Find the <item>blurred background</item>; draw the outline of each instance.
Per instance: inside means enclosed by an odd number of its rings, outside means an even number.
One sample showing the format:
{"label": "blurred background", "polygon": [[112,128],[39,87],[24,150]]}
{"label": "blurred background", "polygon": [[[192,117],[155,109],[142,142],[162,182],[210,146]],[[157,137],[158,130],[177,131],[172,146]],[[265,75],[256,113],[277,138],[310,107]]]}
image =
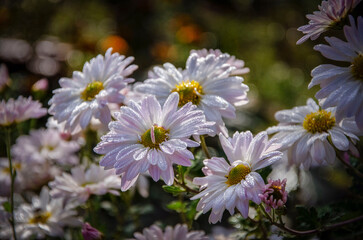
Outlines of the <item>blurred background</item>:
{"label": "blurred background", "polygon": [[[250,73],[244,75],[245,82],[250,88],[249,96],[250,102],[239,110],[236,119],[227,121],[230,132],[251,130],[254,134],[276,124],[274,113],[279,110],[305,104],[308,97],[313,97],[318,88],[306,89],[311,79],[310,71],[320,64],[330,62],[313,49],[313,45],[323,41],[321,36],[315,43],[308,41],[297,47],[296,42],[303,35],[296,29],[309,21],[304,16],[317,10],[320,0],[186,0],[24,0],[2,0],[0,4],[0,63],[2,64],[0,77],[8,79],[7,86],[0,91],[2,100],[21,95],[27,96],[31,95],[47,106],[53,90],[59,87],[58,80],[62,77],[71,77],[73,71],[82,69],[84,63],[99,54],[103,54],[110,47],[122,54],[135,57],[135,63],[140,67],[132,76],[138,81],[144,81],[147,77],[147,72],[154,66],[169,62],[183,69],[190,50],[203,48],[218,49],[245,61],[245,65],[250,68]],[[86,216],[87,220],[104,232],[110,232],[109,236],[122,236],[131,237],[133,232],[148,226],[156,221],[174,225],[182,220],[183,215],[171,210],[181,208],[170,204],[174,197],[162,191],[161,183],[151,183],[149,199],[144,199],[136,194],[136,196],[123,195],[121,202],[112,196],[105,202],[100,202],[95,209],[105,213],[105,217],[95,216]],[[318,190],[324,190],[328,180],[339,189],[345,189],[351,185],[344,170],[335,170],[329,169],[312,171],[316,176],[323,175],[317,183]],[[211,227],[207,222],[207,216],[203,215],[193,224],[195,228],[211,231]],[[48,91],[38,91],[33,85],[37,80],[48,78]],[[314,198],[313,203],[326,203],[326,199],[336,196],[333,190],[327,195]],[[234,218],[223,222],[223,226],[240,226],[242,220]],[[217,140],[208,140],[210,145],[218,147]],[[292,197],[291,203],[300,202]],[[194,169],[200,169],[201,165],[196,165]],[[196,206],[184,205],[189,209]]]}
{"label": "blurred background", "polygon": [[[6,64],[11,81],[10,88],[0,93],[10,97],[10,91],[15,91],[27,96],[32,85],[41,78],[47,78],[49,82],[49,89],[57,88],[59,78],[65,76],[70,77],[73,70],[81,70],[84,62],[100,53],[102,54],[110,47],[121,54],[135,56],[139,69],[133,76],[139,81],[146,79],[147,72],[152,66],[169,62],[179,67],[183,67],[191,49],[218,48],[245,61],[251,72],[245,76],[245,82],[250,88],[249,97],[251,101],[240,113],[238,119],[228,122],[233,130],[249,129],[255,132],[263,129],[274,120],[273,115],[278,110],[304,104],[307,98],[314,95],[315,90],[308,90],[307,85],[310,80],[310,71],[322,61],[320,54],[312,49],[313,44],[309,41],[297,47],[295,42],[303,35],[295,29],[308,22],[304,15],[317,9],[320,0],[305,1],[301,0],[209,0],[193,1],[171,0],[89,0],[85,1],[79,0],[66,1],[58,0],[2,0],[0,7],[0,61]],[[50,91],[43,99],[45,104],[51,95]]]}

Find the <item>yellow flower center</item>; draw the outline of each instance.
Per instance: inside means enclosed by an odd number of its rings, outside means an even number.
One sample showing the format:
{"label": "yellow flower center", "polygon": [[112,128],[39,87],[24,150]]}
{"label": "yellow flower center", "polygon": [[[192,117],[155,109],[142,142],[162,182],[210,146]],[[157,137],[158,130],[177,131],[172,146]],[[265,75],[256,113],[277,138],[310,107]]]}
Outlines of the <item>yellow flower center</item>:
{"label": "yellow flower center", "polygon": [[166,130],[162,127],[155,124],[154,125],[151,129],[149,129],[141,136],[141,140],[139,142],[142,144],[146,147],[155,148],[159,149],[159,144],[160,144],[166,140],[168,139],[169,130]]}
{"label": "yellow flower center", "polygon": [[242,180],[246,179],[245,178],[251,171],[250,167],[249,167],[245,165],[241,164],[231,169],[227,177],[227,179],[226,183],[230,186],[237,184]]}
{"label": "yellow flower center", "polygon": [[104,89],[103,84],[103,83],[99,81],[95,81],[93,82],[88,84],[86,88],[81,92],[81,99],[86,100],[84,101],[89,101],[94,99],[97,94],[102,90]]}
{"label": "yellow flower center", "polygon": [[312,113],[308,114],[305,118],[303,123],[303,127],[309,132],[315,134],[313,133],[320,132],[318,133],[326,132],[330,129],[335,125],[335,117],[331,117],[331,112],[327,112],[326,110],[319,110],[319,111]]}
{"label": "yellow flower center", "polygon": [[360,80],[363,81],[363,55],[358,55],[353,61],[351,68],[351,71],[353,75],[355,78]]}
{"label": "yellow flower center", "polygon": [[[19,163],[14,163],[12,166],[14,170],[20,170],[21,168],[21,164]],[[2,172],[6,174],[10,174],[10,168],[8,167],[4,167],[6,168],[3,168]]]}
{"label": "yellow flower center", "polygon": [[280,187],[282,186],[276,186],[272,185],[271,187],[273,190],[273,191],[269,196],[273,195],[272,196],[274,197],[272,198],[277,200],[282,199],[283,196],[282,196],[281,192],[280,192],[282,188]]}
{"label": "yellow flower center", "polygon": [[197,82],[193,80],[192,81],[186,80],[188,81],[184,81],[178,85],[176,85],[172,92],[177,92],[179,95],[179,107],[181,107],[186,104],[186,103],[191,102],[196,105],[198,105],[200,101],[203,94],[203,89],[201,85]]}
{"label": "yellow flower center", "polygon": [[30,220],[29,218],[29,223],[32,224],[37,224],[42,223],[40,224],[45,224],[50,217],[51,217],[51,213],[49,212],[43,212],[45,213],[41,213],[35,214]]}

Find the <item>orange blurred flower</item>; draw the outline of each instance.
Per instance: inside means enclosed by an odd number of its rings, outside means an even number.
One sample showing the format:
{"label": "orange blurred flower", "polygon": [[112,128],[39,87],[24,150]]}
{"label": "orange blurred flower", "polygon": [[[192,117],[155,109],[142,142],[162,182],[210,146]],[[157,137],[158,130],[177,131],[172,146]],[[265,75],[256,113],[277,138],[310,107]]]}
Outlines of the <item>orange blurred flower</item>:
{"label": "orange blurred flower", "polygon": [[113,48],[113,52],[117,52],[121,54],[126,54],[129,49],[129,46],[125,39],[119,36],[115,35],[111,35],[102,40],[101,45],[101,47],[103,51],[107,51],[107,49],[111,47]]}

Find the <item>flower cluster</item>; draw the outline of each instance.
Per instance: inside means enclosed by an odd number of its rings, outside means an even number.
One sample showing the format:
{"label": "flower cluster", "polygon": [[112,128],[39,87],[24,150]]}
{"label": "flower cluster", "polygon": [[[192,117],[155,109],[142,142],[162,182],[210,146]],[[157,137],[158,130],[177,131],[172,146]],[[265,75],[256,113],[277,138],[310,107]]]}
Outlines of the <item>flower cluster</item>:
{"label": "flower cluster", "polygon": [[[320,89],[315,96],[319,102],[309,98],[304,106],[298,106],[274,113],[278,124],[253,135],[251,131],[236,132],[231,136],[223,119],[236,118],[236,108],[248,103],[247,93],[249,89],[241,76],[250,72],[244,61],[216,49],[191,50],[183,70],[167,63],[150,71],[146,80],[132,85],[135,80],[130,76],[138,67],[132,63],[135,58],[113,53],[111,47],[104,55],[99,55],[84,64],[82,72],[74,71],[72,77],[59,79],[60,88],[54,90],[49,104],[47,128],[31,129],[11,140],[18,133],[13,126],[23,121],[44,116],[48,111],[37,101],[23,97],[0,101],[0,127],[6,135],[7,159],[0,158],[0,196],[8,197],[8,202],[0,198],[0,238],[17,238],[24,239],[54,237],[65,237],[68,227],[82,227],[83,239],[101,239],[104,235],[89,223],[97,227],[96,210],[91,209],[93,201],[111,217],[116,216],[120,224],[127,226],[122,231],[128,232],[133,229],[121,215],[137,211],[131,206],[134,192],[124,193],[137,185],[141,197],[149,197],[149,177],[156,182],[162,179],[164,191],[179,195],[179,201],[172,202],[168,207],[180,213],[184,223],[166,227],[164,231],[155,224],[133,234],[136,240],[166,239],[177,240],[198,240],[209,239],[203,231],[189,231],[188,226],[199,226],[192,223],[199,215],[210,212],[209,222],[213,224],[223,221],[223,215],[226,210],[234,217],[252,220],[254,237],[264,239],[277,235],[266,233],[266,227],[274,226],[291,233],[302,233],[286,227],[278,210],[286,209],[288,193],[294,194],[288,185],[289,178],[274,180],[270,179],[265,183],[269,171],[287,167],[306,173],[310,168],[336,164],[337,156],[353,175],[363,175],[350,164],[350,154],[358,156],[357,144],[363,134],[363,18],[349,15],[361,0],[328,0],[322,2],[318,11],[308,15],[309,24],[299,28],[305,35],[296,44],[302,43],[309,38],[314,40],[329,29],[343,26],[346,41],[333,37],[325,37],[328,44],[319,44],[313,48],[330,60],[349,63],[345,65],[322,64],[311,71],[312,79],[308,87],[320,85]],[[48,91],[48,80],[42,79],[33,85],[33,92]],[[0,66],[0,89],[7,84],[8,76],[5,66]],[[224,151],[209,151],[209,138],[215,147],[220,145]],[[124,201],[118,206],[113,206],[115,200]],[[349,19],[349,26],[344,26],[344,19]],[[268,226],[263,217],[271,221]],[[122,208],[125,212],[114,214]],[[192,202],[184,202],[188,197]]]}

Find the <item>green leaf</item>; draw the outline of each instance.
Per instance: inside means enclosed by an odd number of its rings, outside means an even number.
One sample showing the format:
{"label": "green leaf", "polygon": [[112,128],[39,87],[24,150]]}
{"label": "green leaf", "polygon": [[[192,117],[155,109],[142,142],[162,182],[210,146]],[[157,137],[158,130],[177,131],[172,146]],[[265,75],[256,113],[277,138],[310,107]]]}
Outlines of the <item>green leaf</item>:
{"label": "green leaf", "polygon": [[186,203],[179,201],[173,201],[167,205],[167,208],[175,211],[179,213],[182,213],[186,211]]}
{"label": "green leaf", "polygon": [[11,206],[10,202],[5,202],[1,205],[3,206],[5,211],[10,212],[11,212]]}
{"label": "green leaf", "polygon": [[163,188],[165,192],[172,193],[173,195],[177,195],[183,192],[185,192],[185,190],[179,187],[174,186],[170,186],[164,185],[161,187]]}

